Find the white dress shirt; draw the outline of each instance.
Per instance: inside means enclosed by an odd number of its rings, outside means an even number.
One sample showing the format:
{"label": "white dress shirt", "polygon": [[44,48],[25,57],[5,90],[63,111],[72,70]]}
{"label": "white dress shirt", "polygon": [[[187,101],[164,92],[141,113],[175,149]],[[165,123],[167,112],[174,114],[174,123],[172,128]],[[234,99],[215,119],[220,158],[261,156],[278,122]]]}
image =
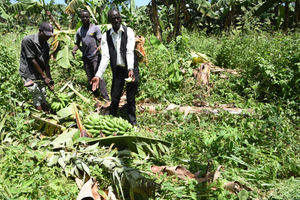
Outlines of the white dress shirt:
{"label": "white dress shirt", "polygon": [[[109,51],[107,40],[107,32],[104,33],[102,37],[101,44],[102,55],[100,64],[98,68],[98,70],[95,76],[96,76],[102,79],[107,66],[110,60],[110,56]],[[135,38],[134,33],[132,29],[128,27],[127,28],[127,34],[128,38],[127,43],[127,50],[126,54],[127,62],[127,66],[128,70],[133,69],[134,67],[134,58]],[[115,63],[119,66],[124,66],[125,68],[125,62],[122,57],[121,54],[120,49],[122,32],[124,32],[123,26],[121,25],[119,30],[116,33],[111,27],[110,34],[112,36],[112,40],[117,53],[117,63]]]}

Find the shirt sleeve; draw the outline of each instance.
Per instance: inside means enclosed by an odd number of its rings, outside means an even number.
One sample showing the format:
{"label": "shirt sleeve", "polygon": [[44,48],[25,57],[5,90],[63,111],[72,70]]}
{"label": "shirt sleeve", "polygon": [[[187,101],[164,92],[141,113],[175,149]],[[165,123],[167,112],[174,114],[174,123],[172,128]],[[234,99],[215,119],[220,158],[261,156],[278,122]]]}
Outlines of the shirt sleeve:
{"label": "shirt sleeve", "polygon": [[76,33],[75,38],[75,44],[79,46],[80,42],[81,42],[81,38],[79,33],[80,29],[81,28],[79,28]]}
{"label": "shirt sleeve", "polygon": [[101,40],[102,36],[101,32],[98,26],[96,25],[95,24],[95,29],[96,37],[98,41]]}
{"label": "shirt sleeve", "polygon": [[103,75],[109,62],[110,58],[108,46],[107,42],[107,38],[106,34],[108,34],[107,33],[103,34],[101,42],[101,46],[102,54],[100,65],[99,64],[98,70],[95,76],[100,77],[98,78],[103,79]]}
{"label": "shirt sleeve", "polygon": [[32,41],[29,39],[24,39],[22,42],[21,47],[22,45],[22,52],[23,50],[26,56],[26,58],[35,58],[36,56],[36,52],[35,54],[34,48],[33,41]]}
{"label": "shirt sleeve", "polygon": [[134,55],[135,41],[135,37],[134,33],[132,29],[128,27],[127,30],[128,39],[127,46],[127,50],[126,54],[128,70],[133,69],[134,67]]}

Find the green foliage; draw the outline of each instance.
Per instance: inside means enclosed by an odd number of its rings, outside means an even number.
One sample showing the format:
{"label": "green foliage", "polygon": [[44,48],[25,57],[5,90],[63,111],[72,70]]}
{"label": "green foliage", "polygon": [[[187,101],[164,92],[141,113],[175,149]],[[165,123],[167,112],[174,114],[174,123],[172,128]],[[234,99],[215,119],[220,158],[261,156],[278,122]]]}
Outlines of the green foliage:
{"label": "green foliage", "polygon": [[[17,63],[19,51],[7,45],[0,46],[0,79],[2,83],[0,91],[0,172],[0,199],[75,199],[78,191],[72,177],[81,172],[96,176],[102,190],[113,184],[118,184],[118,190],[127,195],[119,180],[124,175],[128,178],[131,173],[138,176],[140,172],[147,172],[147,178],[154,179],[156,183],[161,185],[160,190],[156,192],[155,199],[244,199],[299,199],[299,193],[299,117],[297,113],[297,106],[299,74],[299,48],[297,44],[300,36],[296,33],[285,35],[279,33],[272,36],[264,33],[240,34],[236,32],[230,35],[208,36],[201,33],[185,33],[168,44],[159,43],[155,38],[146,37],[146,47],[149,63],[140,65],[141,78],[137,102],[155,102],[156,113],[137,111],[138,121],[141,131],[135,136],[121,136],[96,139],[92,145],[80,146],[84,141],[77,143],[68,135],[68,131],[59,136],[39,138],[41,133],[33,128],[33,120],[30,115],[32,106],[24,102],[30,99],[19,77]],[[239,76],[226,74],[226,79],[212,72],[210,82],[210,96],[203,96],[203,88],[196,86],[191,71],[199,66],[189,65],[191,50],[200,52],[209,56],[213,63],[222,67],[240,69]],[[76,59],[70,59],[70,68],[62,68],[55,61],[50,64],[57,91],[69,80],[83,96],[93,99],[91,93],[85,88],[86,80],[80,55],[76,54]],[[201,178],[206,172],[208,162],[212,164],[208,168],[208,172],[214,172],[219,165],[223,166],[220,179],[210,184],[206,183],[200,184],[194,180],[183,180],[165,175],[157,176],[150,173],[150,165],[184,166],[192,173],[199,172]],[[177,110],[170,111],[166,109],[170,103],[192,106],[193,101],[206,101],[210,107],[225,104],[245,108],[250,108],[254,111],[236,116],[225,111],[217,114],[193,113],[185,114]],[[236,195],[226,190],[223,185],[229,181],[237,181],[251,189],[251,191],[243,190]],[[115,149],[102,147],[101,143],[110,146],[112,142],[119,146],[126,143],[137,144],[131,146],[133,152],[119,152]],[[84,117],[94,111],[89,103],[82,104],[79,98],[69,95],[76,103],[80,102],[80,117]],[[105,77],[110,89],[111,74],[108,70]],[[172,84],[170,80],[171,74],[180,75]],[[163,140],[168,141],[167,148],[161,145]],[[78,137],[79,133],[76,129],[71,133]],[[2,44],[13,39],[1,39]],[[130,157],[125,160],[121,161],[121,156]],[[64,91],[73,93],[67,86]],[[132,180],[131,185],[141,182]],[[157,138],[149,140],[149,136]]]}
{"label": "green foliage", "polygon": [[26,146],[20,144],[17,146],[3,145],[2,143],[0,150],[0,167],[1,173],[0,178],[1,182],[0,189],[0,199],[55,199],[59,197],[61,199],[74,199],[78,190],[75,184],[74,185],[72,180],[68,180],[66,177],[62,178],[61,177],[60,169],[56,167],[46,167],[43,163],[43,159],[39,153],[34,152]]}
{"label": "green foliage", "polygon": [[247,93],[248,89],[255,91],[255,98],[265,101],[289,100],[296,107],[295,102],[299,101],[298,95],[300,91],[299,84],[299,77],[300,73],[299,62],[300,62],[299,45],[300,35],[296,33],[289,35],[276,34],[272,36],[268,34],[263,34],[259,35],[255,34],[244,35],[238,34],[227,37],[225,37],[216,57],[217,65],[226,67],[227,68],[236,68],[244,70],[243,76],[239,85],[240,92]]}
{"label": "green foliage", "polygon": [[[0,79],[1,83],[0,88],[0,109],[3,109],[10,110],[13,103],[12,101],[16,98],[20,98],[23,95],[27,96],[21,88],[24,86],[18,74],[18,68],[16,60],[14,51],[13,51],[6,46],[1,45],[0,43]],[[6,88],[15,88],[12,90],[10,90]]]}
{"label": "green foliage", "polygon": [[[140,8],[135,8],[134,5],[129,8],[123,3],[121,5],[121,9],[122,21],[125,22],[126,25],[134,29],[137,35],[138,34],[144,35],[144,33],[149,32],[151,32],[151,22],[148,16],[147,9],[149,9],[145,6],[139,7]],[[133,1],[131,0],[131,2],[135,2]]]}

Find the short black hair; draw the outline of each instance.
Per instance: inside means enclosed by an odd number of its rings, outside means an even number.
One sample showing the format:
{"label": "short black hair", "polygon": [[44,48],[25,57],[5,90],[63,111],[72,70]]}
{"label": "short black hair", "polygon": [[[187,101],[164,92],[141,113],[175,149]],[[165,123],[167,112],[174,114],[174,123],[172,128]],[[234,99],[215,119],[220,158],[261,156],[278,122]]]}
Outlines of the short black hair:
{"label": "short black hair", "polygon": [[89,14],[90,15],[89,11],[86,9],[81,9],[80,12],[80,17],[82,13],[85,12]]}
{"label": "short black hair", "polygon": [[108,19],[110,18],[110,14],[111,16],[113,12],[118,12],[120,14],[119,10],[118,10],[114,8],[113,8],[109,10],[108,13]]}

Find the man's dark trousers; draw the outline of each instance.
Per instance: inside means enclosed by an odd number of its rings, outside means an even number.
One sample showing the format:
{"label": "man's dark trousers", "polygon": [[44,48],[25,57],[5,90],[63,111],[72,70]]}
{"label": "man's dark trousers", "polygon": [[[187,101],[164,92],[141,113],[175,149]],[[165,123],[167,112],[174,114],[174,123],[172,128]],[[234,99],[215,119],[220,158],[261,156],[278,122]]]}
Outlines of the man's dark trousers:
{"label": "man's dark trousers", "polygon": [[[88,79],[88,89],[91,90],[92,90],[90,82],[91,80],[95,75],[98,69],[98,68],[100,61],[100,56],[94,56],[94,57],[90,59],[86,58],[83,58],[84,66],[85,71]],[[106,100],[109,100],[109,97],[106,88],[106,84],[104,80],[105,79],[100,79],[99,84],[100,93],[99,90],[92,91],[95,97],[99,97],[101,92],[101,96]]]}
{"label": "man's dark trousers", "polygon": [[[125,81],[124,79],[128,77],[128,71],[126,67],[115,66],[117,67],[112,67],[113,76],[111,94],[111,102],[110,109],[109,111],[111,115],[116,116],[118,112],[118,108],[124,85],[125,85]],[[139,73],[138,66],[134,68],[135,81],[126,84],[126,94],[127,104],[126,104],[129,120],[129,121],[132,125],[136,125],[137,124],[135,111],[136,111],[135,98],[138,88],[139,77]]]}

